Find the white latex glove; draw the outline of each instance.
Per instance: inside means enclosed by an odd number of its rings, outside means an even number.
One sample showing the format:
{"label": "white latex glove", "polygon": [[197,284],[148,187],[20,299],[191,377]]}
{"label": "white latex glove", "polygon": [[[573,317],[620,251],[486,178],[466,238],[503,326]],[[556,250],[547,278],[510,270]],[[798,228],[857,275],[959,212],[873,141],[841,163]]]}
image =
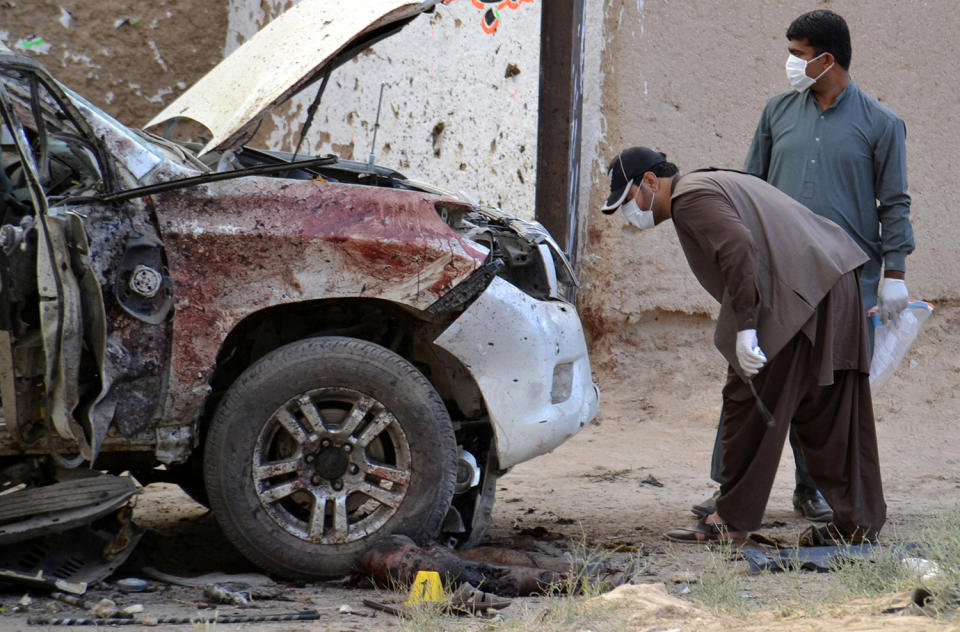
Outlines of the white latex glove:
{"label": "white latex glove", "polygon": [[886,322],[895,318],[907,307],[908,301],[908,291],[904,280],[891,278],[884,278],[883,283],[880,289],[878,300],[878,306],[881,322]]}
{"label": "white latex glove", "polygon": [[736,351],[738,361],[743,372],[746,377],[753,378],[768,360],[758,345],[757,333],[755,329],[746,329],[737,332]]}

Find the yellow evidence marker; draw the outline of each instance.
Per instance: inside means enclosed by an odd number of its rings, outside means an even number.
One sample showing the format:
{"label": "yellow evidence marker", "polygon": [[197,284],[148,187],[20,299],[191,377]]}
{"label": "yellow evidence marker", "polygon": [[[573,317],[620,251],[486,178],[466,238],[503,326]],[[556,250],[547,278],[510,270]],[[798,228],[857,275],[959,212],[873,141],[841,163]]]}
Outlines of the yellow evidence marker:
{"label": "yellow evidence marker", "polygon": [[409,597],[405,603],[408,605],[429,602],[445,602],[446,600],[439,573],[435,571],[418,571],[414,581],[410,589]]}

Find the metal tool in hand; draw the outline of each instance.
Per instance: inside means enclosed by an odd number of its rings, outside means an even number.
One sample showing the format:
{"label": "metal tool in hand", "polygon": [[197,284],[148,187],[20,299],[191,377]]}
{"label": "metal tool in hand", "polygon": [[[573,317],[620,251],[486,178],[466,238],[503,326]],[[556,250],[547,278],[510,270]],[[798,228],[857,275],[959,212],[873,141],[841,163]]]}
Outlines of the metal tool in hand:
{"label": "metal tool in hand", "polygon": [[755,399],[759,411],[765,422],[767,427],[770,428],[774,427],[775,423],[775,419],[773,415],[765,405],[756,390],[751,377],[751,379],[746,380]]}

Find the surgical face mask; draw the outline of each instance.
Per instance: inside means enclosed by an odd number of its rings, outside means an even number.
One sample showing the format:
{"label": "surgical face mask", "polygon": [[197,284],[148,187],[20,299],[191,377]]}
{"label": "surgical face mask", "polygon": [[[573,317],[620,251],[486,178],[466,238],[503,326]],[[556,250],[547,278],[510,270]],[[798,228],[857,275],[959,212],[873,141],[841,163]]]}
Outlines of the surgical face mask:
{"label": "surgical face mask", "polygon": [[642,210],[637,203],[636,196],[628,202],[622,205],[621,209],[627,221],[639,229],[647,229],[655,227],[654,215],[652,209],[655,196],[655,191],[651,199],[650,210]]}
{"label": "surgical face mask", "polygon": [[815,78],[809,77],[806,73],[806,68],[809,63],[821,57],[827,53],[822,53],[808,62],[808,61],[794,55],[790,54],[785,65],[786,73],[788,80],[793,88],[799,92],[802,92],[810,87],[832,68],[834,64],[829,66]]}

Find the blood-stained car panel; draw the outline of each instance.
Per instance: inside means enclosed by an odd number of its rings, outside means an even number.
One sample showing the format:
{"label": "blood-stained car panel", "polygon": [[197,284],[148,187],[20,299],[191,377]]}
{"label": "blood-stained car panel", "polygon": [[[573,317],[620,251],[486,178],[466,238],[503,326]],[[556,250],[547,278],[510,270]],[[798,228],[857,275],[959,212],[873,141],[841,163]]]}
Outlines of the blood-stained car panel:
{"label": "blood-stained car panel", "polygon": [[[142,483],[169,480],[212,508],[228,539],[253,562],[278,575],[314,577],[345,573],[371,544],[393,532],[464,547],[477,543],[489,526],[497,479],[511,466],[552,450],[594,417],[598,402],[580,321],[573,306],[563,299],[576,282],[567,260],[542,227],[409,180],[389,168],[327,156],[305,158],[228,143],[250,127],[240,120],[221,128],[221,144],[172,140],[126,127],[57,82],[34,60],[0,48],[0,110],[3,120],[0,183],[0,378],[4,423],[0,436],[0,468],[34,462],[25,486],[56,482],[69,467],[132,472]],[[434,4],[378,0],[369,23],[347,20],[349,28],[331,28],[353,5],[303,0],[342,41],[322,40],[328,66],[313,64],[291,79],[291,90],[343,62],[344,56],[397,30]],[[273,91],[248,116],[258,120],[289,90]],[[4,493],[0,502],[16,502],[16,493]],[[197,102],[193,88],[180,105]]]}

